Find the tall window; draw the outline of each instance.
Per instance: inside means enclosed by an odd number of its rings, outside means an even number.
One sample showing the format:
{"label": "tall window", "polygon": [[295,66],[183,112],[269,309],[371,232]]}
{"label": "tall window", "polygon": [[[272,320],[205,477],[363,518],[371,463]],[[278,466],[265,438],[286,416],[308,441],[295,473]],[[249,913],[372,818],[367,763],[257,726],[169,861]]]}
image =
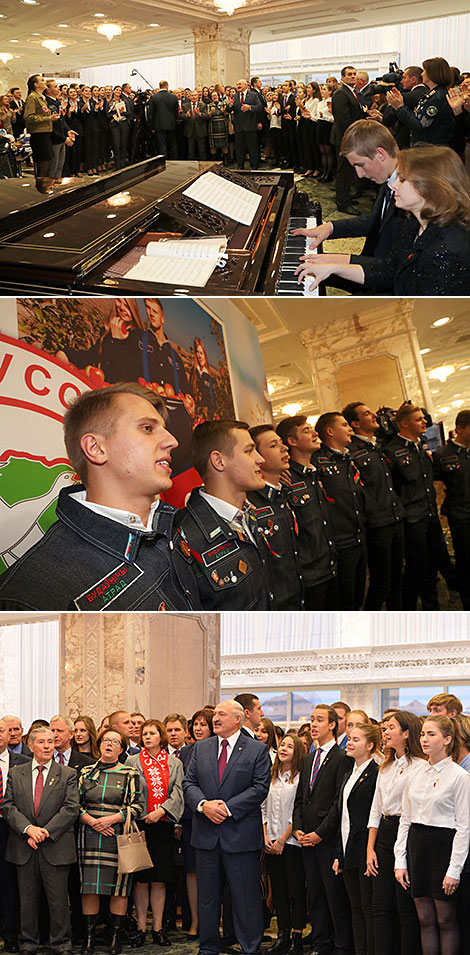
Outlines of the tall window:
{"label": "tall window", "polygon": [[9,713],[20,716],[25,730],[29,727],[32,721],[37,718],[48,719],[58,711],[59,705],[59,623],[57,619],[30,623],[8,624],[0,627],[0,644],[1,648],[0,669],[0,716]]}

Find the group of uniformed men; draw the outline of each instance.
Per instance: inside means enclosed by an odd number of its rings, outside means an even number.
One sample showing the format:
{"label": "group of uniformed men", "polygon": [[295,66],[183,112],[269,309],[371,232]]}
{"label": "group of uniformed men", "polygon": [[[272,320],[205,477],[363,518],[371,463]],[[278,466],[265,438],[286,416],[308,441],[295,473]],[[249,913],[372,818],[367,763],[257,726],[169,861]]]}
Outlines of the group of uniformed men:
{"label": "group of uniformed men", "polygon": [[[362,402],[349,403],[342,411],[321,414],[314,428],[300,415],[252,428],[237,420],[205,421],[194,430],[190,457],[204,484],[193,489],[183,510],[177,510],[159,497],[171,488],[171,455],[178,443],[166,427],[164,399],[147,388],[131,382],[81,394],[64,417],[64,437],[69,459],[82,483],[60,491],[56,521],[41,541],[24,554],[0,579],[0,610],[147,610],[386,609],[438,609],[437,575],[439,570],[460,594],[464,609],[470,609],[470,409],[458,412],[454,437],[432,455],[423,437],[428,423],[422,409],[406,402],[395,415],[393,435],[380,444],[376,440],[378,417]],[[446,492],[444,507],[453,540],[455,572],[449,558],[438,513],[434,480],[444,481]]]}

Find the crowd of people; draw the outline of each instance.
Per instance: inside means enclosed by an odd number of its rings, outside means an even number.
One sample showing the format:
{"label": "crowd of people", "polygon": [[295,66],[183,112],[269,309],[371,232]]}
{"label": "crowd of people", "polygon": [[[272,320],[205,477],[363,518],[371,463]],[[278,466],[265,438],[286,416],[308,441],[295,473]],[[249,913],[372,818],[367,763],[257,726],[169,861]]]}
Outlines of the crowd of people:
{"label": "crowd of people", "polygon": [[[105,924],[110,955],[120,955],[123,943],[143,948],[151,919],[152,942],[160,947],[171,947],[177,916],[188,941],[198,942],[200,955],[234,952],[237,942],[245,955],[259,955],[263,941],[271,955],[328,955],[466,955],[470,950],[466,928],[470,898],[470,720],[457,696],[441,693],[429,699],[426,716],[390,707],[380,721],[342,701],[315,704],[309,722],[286,729],[265,718],[258,695],[246,691],[215,706],[203,705],[189,720],[177,711],[160,720],[118,710],[104,717],[98,729],[91,715],[63,716],[36,720],[24,735],[20,717],[9,714],[0,719],[0,913],[5,952],[32,952],[48,940],[52,952],[70,952],[72,943],[81,944],[83,955],[94,955],[98,929]],[[127,818],[136,821],[144,836],[152,865],[131,875],[120,870],[118,839]],[[278,937],[266,936],[275,915]]]}
{"label": "crowd of people", "polygon": [[[81,481],[59,491],[56,521],[42,538],[0,577],[1,610],[165,610],[407,609],[439,610],[438,573],[459,593],[465,610],[470,608],[469,550],[470,546],[470,410],[459,410],[453,435],[432,454],[424,435],[432,422],[425,410],[407,401],[396,411],[379,409],[381,418],[362,401],[349,403],[343,410],[321,413],[314,428],[302,414],[251,428],[242,421],[215,418],[195,426],[188,456],[202,484],[195,486],[180,511],[159,497],[171,489],[171,458],[179,443],[167,429],[164,399],[155,391],[134,382],[85,392],[74,401],[64,417],[64,437],[68,458]],[[446,492],[442,510],[449,523],[455,562],[450,559],[439,516],[435,480],[443,483]]]}

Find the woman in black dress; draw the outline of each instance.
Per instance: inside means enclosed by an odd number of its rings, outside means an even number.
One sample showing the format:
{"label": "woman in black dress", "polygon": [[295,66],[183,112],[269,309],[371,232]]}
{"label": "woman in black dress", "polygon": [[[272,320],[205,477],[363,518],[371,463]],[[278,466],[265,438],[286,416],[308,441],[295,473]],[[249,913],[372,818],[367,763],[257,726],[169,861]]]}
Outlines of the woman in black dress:
{"label": "woman in black dress", "polygon": [[379,291],[393,288],[394,294],[433,295],[468,295],[470,288],[470,180],[458,155],[449,147],[425,146],[402,151],[399,155],[397,177],[392,186],[396,206],[410,213],[395,244],[386,258],[368,261],[365,265],[332,263],[328,255],[319,254],[302,256],[303,261],[296,271],[300,283],[307,274],[315,276],[310,290],[333,274],[358,284],[358,295],[362,286]]}
{"label": "woman in black dress", "polygon": [[134,890],[134,899],[138,923],[138,932],[134,943],[135,947],[143,947],[145,943],[148,905],[150,900],[153,919],[153,943],[161,947],[167,947],[171,944],[163,929],[162,924],[166,893],[166,883],[174,881],[174,824],[180,821],[184,806],[182,785],[183,769],[181,761],[167,752],[168,738],[164,725],[157,719],[147,719],[140,728],[139,741],[142,748],[139,754],[128,757],[125,765],[138,773],[145,806],[138,826],[145,831],[147,845],[153,864],[152,868],[137,873]]}
{"label": "woman in black dress", "polygon": [[118,760],[128,744],[127,738],[114,729],[106,729],[98,736],[100,755],[98,762],[84,767],[78,781],[81,810],[78,849],[82,898],[82,907],[86,928],[86,939],[83,950],[86,955],[91,955],[94,951],[96,922],[99,911],[101,895],[108,896],[111,919],[111,955],[117,955],[121,952],[120,931],[123,919],[127,912],[128,898],[132,885],[132,876],[118,872],[118,856],[116,836],[122,833],[128,809],[135,820],[142,811],[143,803],[137,770],[123,764]]}
{"label": "woman in black dress", "polygon": [[115,169],[120,169],[126,165],[128,161],[127,152],[127,146],[130,126],[128,113],[126,103],[122,96],[122,87],[116,86],[113,91],[113,97],[107,108],[107,117],[111,135],[114,164]]}
{"label": "woman in black dress", "polygon": [[66,159],[64,166],[64,175],[69,176],[80,176],[80,167],[82,152],[83,126],[77,88],[70,87],[68,93],[68,101],[65,113],[65,118],[70,128],[75,131],[76,137],[73,145],[67,148]]}
{"label": "woman in black dress", "polygon": [[98,118],[95,108],[95,103],[92,97],[92,92],[90,87],[86,86],[82,88],[82,97],[80,105],[80,112],[83,130],[82,151],[82,156],[85,169],[90,176],[97,173],[99,134],[99,127]]}

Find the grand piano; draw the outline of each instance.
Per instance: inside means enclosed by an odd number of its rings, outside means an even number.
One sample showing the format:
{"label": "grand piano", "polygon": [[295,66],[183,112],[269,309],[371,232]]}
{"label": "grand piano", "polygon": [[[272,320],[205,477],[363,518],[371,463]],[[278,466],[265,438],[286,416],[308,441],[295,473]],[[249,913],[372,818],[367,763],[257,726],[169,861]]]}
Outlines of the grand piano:
{"label": "grand piano", "polygon": [[[66,181],[41,193],[31,178],[0,180],[0,293],[4,295],[41,293],[102,295],[199,295],[203,289],[184,285],[184,274],[176,276],[173,284],[159,284],[125,278],[126,274],[139,260],[146,245],[163,237],[182,238],[223,235],[229,239],[223,265],[217,266],[203,292],[212,295],[308,295],[293,274],[306,240],[290,236],[291,228],[321,223],[321,206],[296,188],[292,172],[232,171],[215,162],[166,161],[161,157],[154,157],[96,179]],[[261,195],[261,201],[250,227],[225,217],[182,194],[199,176],[209,170]]]}

